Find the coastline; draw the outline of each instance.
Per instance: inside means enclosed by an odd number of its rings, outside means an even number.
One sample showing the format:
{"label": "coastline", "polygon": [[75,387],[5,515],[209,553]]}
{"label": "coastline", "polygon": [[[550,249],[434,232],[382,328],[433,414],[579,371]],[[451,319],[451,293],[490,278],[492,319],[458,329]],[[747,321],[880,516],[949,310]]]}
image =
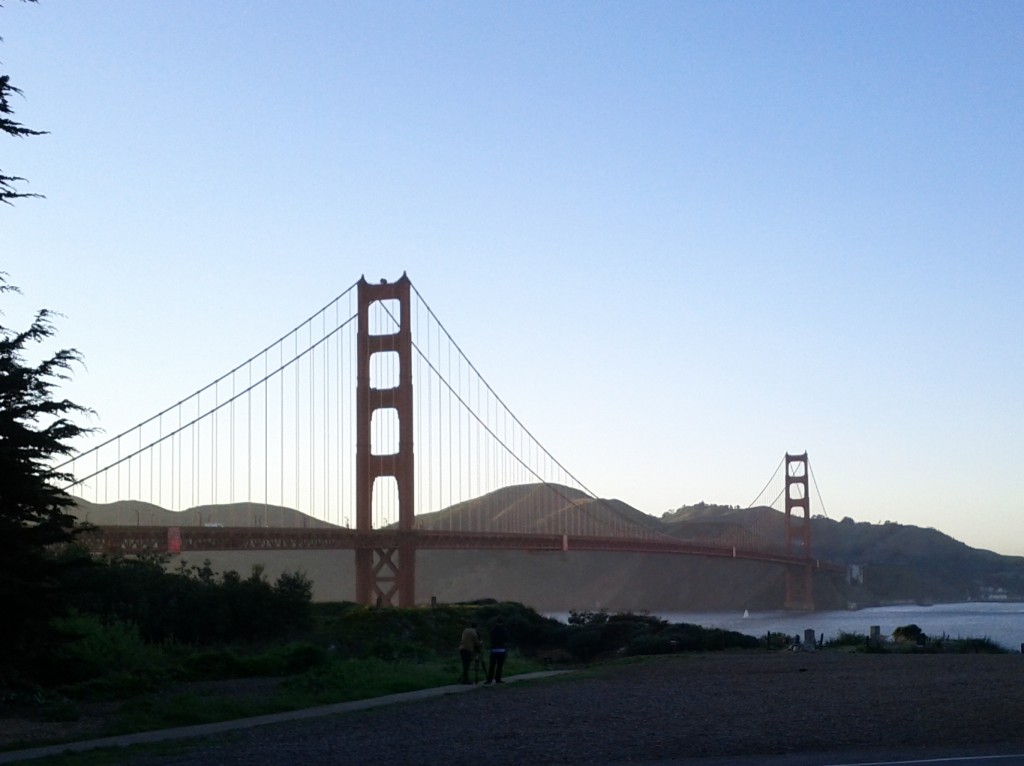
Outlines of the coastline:
{"label": "coastline", "polygon": [[[1024,602],[994,601],[990,602],[972,601],[955,603],[938,603],[926,606],[916,605],[898,605],[866,607],[860,609],[812,612],[748,611],[746,618],[742,612],[657,612],[651,614],[674,623],[681,622],[739,632],[759,637],[771,632],[802,636],[805,629],[815,629],[815,636],[824,636],[826,642],[836,637],[841,632],[868,635],[872,626],[878,625],[882,636],[890,636],[895,628],[916,623],[927,635],[954,638],[988,638],[1012,652],[1018,652],[1024,640]],[[545,612],[546,616],[565,621],[569,612]]]}

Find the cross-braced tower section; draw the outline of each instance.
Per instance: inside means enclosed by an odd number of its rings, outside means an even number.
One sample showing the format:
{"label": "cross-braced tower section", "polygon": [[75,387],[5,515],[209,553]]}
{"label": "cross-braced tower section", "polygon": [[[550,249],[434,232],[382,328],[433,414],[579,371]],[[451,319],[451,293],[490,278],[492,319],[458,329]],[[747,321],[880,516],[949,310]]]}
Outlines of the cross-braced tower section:
{"label": "cross-braced tower section", "polygon": [[[415,601],[414,488],[412,348],[410,297],[411,283],[404,273],[398,281],[372,284],[361,278],[358,287],[356,498],[356,527],[363,541],[356,550],[356,599],[359,603],[392,606],[413,606]],[[382,478],[395,480],[398,508],[398,530],[377,531],[373,529],[374,493]],[[392,421],[397,419],[398,445],[389,452],[382,452],[384,445],[374,444],[373,413],[394,410]],[[372,387],[371,372],[377,354],[397,355],[398,365],[397,384],[387,387]],[[389,320],[391,332],[371,332],[371,308]],[[384,301],[380,308],[372,305]]]}
{"label": "cross-braced tower section", "polygon": [[813,610],[811,545],[807,453],[797,455],[785,454],[785,521],[787,556],[804,559],[804,564],[789,564],[786,569],[786,584],[785,609]]}

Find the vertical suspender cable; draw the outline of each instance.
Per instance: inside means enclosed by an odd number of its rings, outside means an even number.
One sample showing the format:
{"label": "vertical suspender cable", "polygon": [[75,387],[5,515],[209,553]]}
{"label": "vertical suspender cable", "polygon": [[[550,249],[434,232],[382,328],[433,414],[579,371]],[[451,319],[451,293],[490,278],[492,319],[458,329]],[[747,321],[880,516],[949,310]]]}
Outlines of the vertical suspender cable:
{"label": "vertical suspender cable", "polygon": [[229,475],[228,479],[229,483],[229,503],[234,504],[235,492],[235,433],[236,431],[235,416],[236,380],[234,372],[232,373],[231,380],[232,387],[231,398],[231,403],[229,417]]}
{"label": "vertical suspender cable", "polygon": [[196,424],[191,427],[192,438],[191,471],[191,480],[192,490],[191,494],[192,500],[192,508],[197,505],[196,495],[197,489],[198,463],[199,458],[198,441],[200,399],[197,395],[196,400],[197,409]]}
{"label": "vertical suspender cable", "polygon": [[[330,504],[329,469],[330,450],[329,433],[331,421],[330,416],[329,379],[331,342],[325,342],[323,349],[323,361],[322,365],[323,411],[319,419],[322,424],[322,445],[323,453],[322,478],[323,508],[323,519],[329,523],[331,519]],[[327,339],[326,318],[326,312],[322,318],[322,337]]]}
{"label": "vertical suspender cable", "polygon": [[[315,349],[309,353],[309,374],[310,384],[309,388],[310,442],[310,452],[309,456],[310,470],[310,480],[308,513],[312,516],[316,516],[315,491],[316,486],[315,475],[315,467],[316,463],[315,454],[315,359],[316,353]],[[310,348],[313,348],[313,326],[311,321],[309,328],[309,340]]]}
{"label": "vertical suspender cable", "polygon": [[214,384],[214,406],[212,418],[210,419],[211,435],[211,504],[216,506],[217,500],[217,486],[218,476],[216,459],[218,448],[218,429],[219,393],[219,385]]}
{"label": "vertical suspender cable", "polygon": [[[452,394],[449,386],[448,393],[448,405],[447,409],[448,421],[448,491],[449,506],[454,504],[453,497],[454,466],[452,460],[453,421],[452,412]],[[448,379],[451,380],[451,363],[450,346],[447,350],[448,374]],[[462,531],[461,518],[460,518],[459,531]]]}
{"label": "vertical suspender cable", "polygon": [[[484,494],[481,490],[482,484],[481,480],[482,468],[482,462],[480,448],[480,441],[481,433],[479,429],[474,429],[475,439],[475,454],[474,463],[475,469],[470,472],[471,478],[476,478],[476,487],[471,489],[471,495],[475,497],[480,497]],[[479,377],[476,380],[476,407],[479,412],[480,406],[480,396]]]}
{"label": "vertical suspender cable", "polygon": [[[131,467],[132,461],[130,455],[125,467],[127,475],[127,494],[130,498],[131,490],[131,482],[132,476]],[[119,480],[118,489],[118,499],[124,497],[121,493],[120,481]],[[120,467],[119,469],[119,478],[120,476]],[[119,444],[120,446],[120,439]]]}
{"label": "vertical suspender cable", "polygon": [[280,468],[279,481],[280,487],[279,498],[279,526],[283,526],[283,514],[286,503],[285,496],[285,382],[287,371],[284,367],[284,341],[279,346],[280,364],[279,383],[280,401],[279,424],[279,460]]}
{"label": "vertical suspender cable", "polygon": [[[465,429],[463,425],[464,408],[461,404],[457,404],[457,410],[458,416],[456,432],[457,446],[456,452],[457,456],[457,502],[461,502],[467,499],[463,486],[464,461],[463,456],[463,436]],[[462,358],[457,356],[456,398],[463,398],[462,379]],[[473,518],[470,528],[478,528],[478,520],[479,508],[474,508]]]}
{"label": "vertical suspender cable", "polygon": [[[445,420],[443,416],[443,387],[438,385],[437,402],[438,423],[437,434],[437,447],[435,456],[437,484],[437,507],[440,511],[445,507],[442,493],[444,484],[443,442],[443,431]],[[440,329],[438,326],[438,339],[436,350],[439,366],[442,358]],[[453,520],[451,514],[447,515],[447,530],[452,531]]]}
{"label": "vertical suspender cable", "polygon": [[[432,503],[432,481],[431,458],[429,446],[433,443],[432,379],[428,371],[425,385],[417,385],[418,394],[425,406],[417,407],[417,413],[425,412],[425,434],[424,443],[428,445],[428,450],[424,456],[426,460],[417,461],[423,477],[422,487],[426,497],[426,503],[416,507],[422,507],[428,512],[434,510]],[[424,331],[428,358],[432,357],[430,328],[428,324]],[[417,356],[418,365],[417,370],[417,382],[422,381],[423,367],[421,358]],[[417,332],[420,324],[419,313],[422,307],[421,303],[417,300]]]}
{"label": "vertical suspender cable", "polygon": [[270,527],[269,514],[270,500],[269,487],[271,476],[270,472],[271,456],[271,443],[269,435],[271,418],[270,413],[271,381],[268,377],[270,364],[269,359],[270,351],[265,351],[263,357],[264,362],[263,385],[264,389],[263,394],[264,405],[263,410],[263,437],[264,473],[263,480],[264,490],[263,494],[265,507],[261,526]]}
{"label": "vertical suspender cable", "polygon": [[[182,421],[181,414],[181,404],[179,403],[177,408],[178,418],[178,425],[172,446],[172,508],[177,511],[182,503],[181,492],[181,475],[182,471],[181,456],[181,425]],[[177,457],[176,463],[174,459],[175,452]],[[177,491],[175,495],[175,488]]]}
{"label": "vertical suspender cable", "polygon": [[[248,387],[250,391],[246,398],[247,414],[246,432],[247,436],[246,453],[246,498],[248,502],[253,502],[252,489],[252,407],[253,396],[251,392],[252,384],[252,362],[247,363]],[[264,396],[266,396],[266,383],[264,383]],[[266,474],[266,465],[263,470]]]}
{"label": "vertical suspender cable", "polygon": [[[338,383],[337,387],[338,395],[338,449],[334,451],[337,455],[335,468],[338,472],[338,505],[339,523],[344,516],[343,493],[345,482],[345,456],[342,450],[343,441],[342,436],[342,426],[344,422],[342,415],[345,411],[343,392],[349,387],[345,385],[345,339],[343,335],[338,335]],[[335,321],[337,325],[337,306],[335,312]]]}
{"label": "vertical suspender cable", "polygon": [[158,424],[158,435],[159,439],[158,448],[159,479],[158,483],[157,502],[158,506],[163,507],[163,471],[164,467],[163,448],[163,425],[162,427],[163,414],[161,414]]}

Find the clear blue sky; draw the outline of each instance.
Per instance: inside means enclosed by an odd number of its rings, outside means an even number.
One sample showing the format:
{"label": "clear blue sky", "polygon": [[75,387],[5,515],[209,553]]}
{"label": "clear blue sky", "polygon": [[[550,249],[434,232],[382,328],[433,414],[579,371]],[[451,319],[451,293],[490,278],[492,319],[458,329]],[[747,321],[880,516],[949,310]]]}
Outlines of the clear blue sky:
{"label": "clear blue sky", "polygon": [[934,526],[974,546],[1024,556],[1024,4],[1017,2],[444,2],[41,1],[38,5],[8,2],[0,12],[0,61],[26,96],[14,102],[19,120],[50,135],[0,143],[1,166],[47,197],[0,210],[0,266],[25,295],[4,300],[5,324],[17,326],[37,306],[62,311],[59,342],[79,348],[89,365],[64,391],[95,410],[109,435],[129,427],[207,383],[302,320],[358,279],[410,277],[478,369],[541,442],[591,489],[654,514],[697,501],[747,505],[786,452],[808,452],[829,517]]}

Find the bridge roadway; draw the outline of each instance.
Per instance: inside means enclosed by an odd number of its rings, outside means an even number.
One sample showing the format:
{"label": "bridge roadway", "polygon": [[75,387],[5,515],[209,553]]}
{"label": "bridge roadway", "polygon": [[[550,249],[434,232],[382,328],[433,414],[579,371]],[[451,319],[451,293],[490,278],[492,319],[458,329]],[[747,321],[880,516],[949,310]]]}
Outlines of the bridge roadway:
{"label": "bridge roadway", "polygon": [[588,551],[684,555],[751,560],[794,566],[810,566],[821,571],[844,572],[846,566],[809,557],[791,556],[781,552],[702,543],[665,537],[635,538],[574,535],[422,530],[377,530],[367,532],[335,527],[313,528],[112,526],[105,526],[84,534],[82,539],[90,550],[99,553],[137,555],[147,553],[241,550],[247,551],[373,549],[384,549],[410,545],[418,549],[447,550],[507,550],[564,552],[571,551]]}

